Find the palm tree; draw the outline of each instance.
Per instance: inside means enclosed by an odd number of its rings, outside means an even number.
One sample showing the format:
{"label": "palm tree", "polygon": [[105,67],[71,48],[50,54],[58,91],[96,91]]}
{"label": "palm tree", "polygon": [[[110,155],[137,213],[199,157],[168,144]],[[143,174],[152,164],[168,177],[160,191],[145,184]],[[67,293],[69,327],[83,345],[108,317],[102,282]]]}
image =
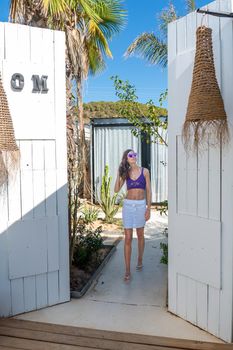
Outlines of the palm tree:
{"label": "palm tree", "polygon": [[[70,107],[72,82],[75,81],[77,94],[80,148],[81,153],[79,159],[83,169],[80,173],[84,183],[84,192],[87,192],[87,166],[85,140],[83,112],[83,95],[82,93],[83,83],[89,74],[95,74],[105,68],[104,60],[105,56],[112,57],[108,42],[112,37],[116,33],[121,29],[125,21],[125,14],[120,0],[110,0],[106,1],[102,0],[11,0],[10,15],[10,19],[19,23],[48,28],[61,30],[65,30],[66,40],[66,50],[67,95],[67,106]],[[75,124],[74,119],[70,124]]]}
{"label": "palm tree", "polygon": [[[154,33],[143,33],[136,38],[131,44],[125,52],[125,56],[128,57],[134,55],[136,55],[146,60],[151,64],[154,65],[158,64],[163,67],[163,68],[167,66],[167,25],[178,18],[174,5],[171,2],[168,9],[162,11],[160,15],[160,23],[159,27],[160,31],[160,37]],[[188,13],[194,11],[196,7],[195,0],[186,0],[187,9]]]}

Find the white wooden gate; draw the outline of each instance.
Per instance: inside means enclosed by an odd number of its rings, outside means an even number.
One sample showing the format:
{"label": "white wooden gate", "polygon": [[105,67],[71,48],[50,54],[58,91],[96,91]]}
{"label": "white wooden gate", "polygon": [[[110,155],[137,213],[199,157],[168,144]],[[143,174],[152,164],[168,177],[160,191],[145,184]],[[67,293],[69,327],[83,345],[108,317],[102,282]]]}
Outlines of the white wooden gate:
{"label": "white wooden gate", "polygon": [[[181,141],[181,131],[185,116],[191,85],[195,48],[196,28],[201,24],[202,14],[192,13],[169,25],[169,124],[168,132],[169,136],[169,290],[169,310],[194,324],[227,341],[232,341],[232,328],[233,246],[233,154],[232,143],[227,150],[221,148],[214,149],[210,147],[203,154],[187,157]],[[233,83],[233,19],[207,16],[208,25],[213,29],[213,43],[216,72],[228,117],[232,129],[233,109],[232,87]],[[215,11],[233,12],[232,0],[222,0],[213,2],[204,8]]]}
{"label": "white wooden gate", "polygon": [[[9,316],[55,304],[69,300],[69,260],[67,212],[66,120],[65,113],[65,40],[64,33],[14,24],[0,23],[0,69],[12,116],[16,137],[21,153],[21,164],[15,181],[10,181],[5,195],[0,197],[0,316]],[[32,75],[47,76],[47,83],[48,91],[32,92],[33,86]],[[20,73],[24,78],[24,86],[22,90],[14,91],[11,85],[11,78],[14,73]]]}

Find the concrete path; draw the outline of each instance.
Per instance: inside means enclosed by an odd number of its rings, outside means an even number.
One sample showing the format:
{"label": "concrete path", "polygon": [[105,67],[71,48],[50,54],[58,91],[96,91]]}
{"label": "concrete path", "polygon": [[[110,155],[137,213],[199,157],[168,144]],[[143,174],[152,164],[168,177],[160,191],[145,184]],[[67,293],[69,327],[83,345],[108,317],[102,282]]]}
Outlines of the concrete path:
{"label": "concrete path", "polygon": [[167,222],[167,217],[162,217],[157,213],[153,212],[151,220],[147,223],[145,232],[146,244],[144,258],[144,267],[142,271],[136,271],[137,253],[137,241],[134,233],[132,257],[132,280],[126,283],[123,281],[124,271],[124,242],[122,241],[118,244],[116,252],[103,270],[97,281],[95,281],[93,288],[81,299],[72,299],[71,302],[59,305],[17,316],[17,318],[28,320],[68,325],[123,332],[170,337],[203,341],[221,342],[220,340],[195,326],[168,312],[166,306],[167,282],[167,266],[160,263],[162,253],[160,249],[160,242],[166,241],[166,237],[162,234]]}

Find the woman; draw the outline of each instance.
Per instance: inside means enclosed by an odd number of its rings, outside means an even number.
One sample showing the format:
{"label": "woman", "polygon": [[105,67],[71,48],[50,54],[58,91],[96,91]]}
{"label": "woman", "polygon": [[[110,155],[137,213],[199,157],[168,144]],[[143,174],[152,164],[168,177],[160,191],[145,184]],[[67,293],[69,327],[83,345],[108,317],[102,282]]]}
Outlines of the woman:
{"label": "woman", "polygon": [[144,230],[145,222],[150,219],[151,197],[150,175],[148,169],[139,167],[137,163],[137,154],[131,149],[127,149],[123,154],[122,160],[120,164],[114,189],[115,192],[119,192],[126,180],[127,192],[123,205],[123,222],[125,237],[124,253],[125,259],[125,267],[126,269],[124,279],[125,281],[129,281],[131,276],[130,271],[131,249],[133,232],[133,228],[136,228],[138,240],[138,253],[137,270],[141,270],[143,266],[143,255],[145,242],[144,239]]}

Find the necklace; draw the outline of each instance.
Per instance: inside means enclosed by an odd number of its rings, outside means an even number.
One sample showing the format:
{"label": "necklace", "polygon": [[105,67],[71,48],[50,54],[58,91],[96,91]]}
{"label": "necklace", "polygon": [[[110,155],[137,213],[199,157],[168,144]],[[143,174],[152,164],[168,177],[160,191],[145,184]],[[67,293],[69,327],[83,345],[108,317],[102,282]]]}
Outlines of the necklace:
{"label": "necklace", "polygon": [[133,171],[130,175],[131,180],[137,180],[139,177],[141,172],[139,167],[138,169],[139,171],[137,174],[137,177],[135,177],[136,173],[133,173]]}

